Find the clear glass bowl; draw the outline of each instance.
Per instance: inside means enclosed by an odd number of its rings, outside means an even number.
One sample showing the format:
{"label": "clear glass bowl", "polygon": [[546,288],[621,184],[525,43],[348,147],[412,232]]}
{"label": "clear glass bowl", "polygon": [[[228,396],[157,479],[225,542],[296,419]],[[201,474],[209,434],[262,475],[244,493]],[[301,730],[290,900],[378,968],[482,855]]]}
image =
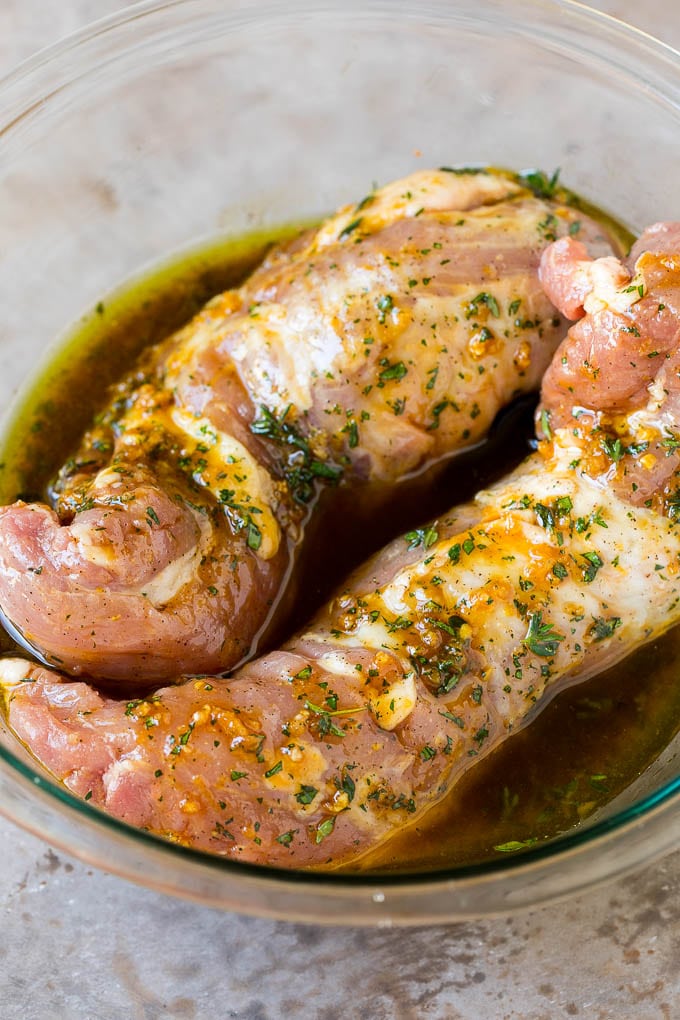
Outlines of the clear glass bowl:
{"label": "clear glass bowl", "polygon": [[[309,219],[419,166],[476,162],[513,167],[561,167],[563,180],[637,229],[659,218],[680,218],[680,189],[668,187],[680,163],[680,55],[643,34],[569,0],[225,0],[172,0],[142,4],[93,26],[33,58],[0,84],[0,397],[3,407],[34,368],[46,345],[121,280],[201,239],[287,221]],[[567,894],[639,865],[680,844],[680,785],[674,747],[597,820],[571,834],[512,859],[415,877],[378,878],[281,872],[214,858],[166,843],[110,819],[49,781],[7,731],[0,733],[0,810],[21,825],[86,861],[152,887],[224,908],[291,919],[369,924],[418,923],[504,913]]]}

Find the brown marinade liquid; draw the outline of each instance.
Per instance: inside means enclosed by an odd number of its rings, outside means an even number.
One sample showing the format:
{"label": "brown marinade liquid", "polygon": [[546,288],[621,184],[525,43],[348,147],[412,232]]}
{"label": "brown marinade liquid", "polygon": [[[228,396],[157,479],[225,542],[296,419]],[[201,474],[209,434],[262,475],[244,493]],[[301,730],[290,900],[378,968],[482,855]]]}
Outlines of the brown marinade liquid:
{"label": "brown marinade liquid", "polygon": [[[574,827],[626,788],[656,758],[680,727],[680,684],[676,681],[680,655],[680,630],[675,630],[609,671],[561,693],[526,727],[471,770],[425,818],[361,861],[361,869],[413,872],[474,863],[504,855],[494,847],[551,838]],[[113,294],[84,317],[36,377],[18,405],[0,446],[0,503],[18,499],[45,500],[48,485],[105,402],[107,387],[123,374],[140,351],[182,326],[212,295],[239,284],[274,242],[293,236],[300,226],[252,234],[180,257]],[[381,512],[380,493],[370,495],[377,508],[370,525],[352,526],[352,508],[358,495],[335,491],[310,526],[296,570],[295,590],[286,591],[279,626],[266,637],[270,645],[301,626],[355,565],[396,536],[466,500],[513,468],[528,453],[533,430],[534,401],[525,399],[502,412],[484,443],[428,473],[403,481],[389,499],[389,512]],[[16,652],[14,641],[0,629],[0,652]]]}

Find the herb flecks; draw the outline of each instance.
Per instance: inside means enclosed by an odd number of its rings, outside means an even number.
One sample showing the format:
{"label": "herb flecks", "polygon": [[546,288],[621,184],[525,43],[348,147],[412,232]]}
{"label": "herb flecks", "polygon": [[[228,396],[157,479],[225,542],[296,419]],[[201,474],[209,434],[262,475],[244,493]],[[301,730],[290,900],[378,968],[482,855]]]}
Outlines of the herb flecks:
{"label": "herb flecks", "polygon": [[589,633],[595,643],[610,638],[614,633],[622,624],[621,618],[617,617],[611,617],[606,619],[602,617],[598,617],[593,620]]}
{"label": "herb flecks", "polygon": [[529,627],[523,643],[529,651],[540,657],[554,657],[558,650],[560,642],[564,640],[566,636],[555,632],[553,624],[543,622],[541,611],[530,614],[529,619]]}
{"label": "herb flecks", "polygon": [[491,294],[487,292],[481,292],[475,296],[468,304],[465,314],[466,319],[472,318],[478,311],[481,306],[486,306],[491,315],[497,318],[500,317],[500,311],[498,303],[495,297]]}
{"label": "herb flecks", "polygon": [[338,235],[338,240],[342,241],[348,237],[358,229],[363,221],[363,217],[357,217],[340,231]]}
{"label": "herb flecks", "polygon": [[595,578],[599,570],[604,564],[602,558],[594,551],[589,551],[581,554],[582,559],[586,560],[586,564],[582,566],[583,579],[585,583],[591,583]]}
{"label": "herb flecks", "polygon": [[[416,673],[438,697],[447,695],[457,686],[467,669],[468,653],[472,635],[472,627],[459,615],[451,615],[445,618],[427,617],[415,625],[416,633],[423,633],[424,640],[420,643],[412,645],[410,649],[410,661]],[[435,637],[439,632],[439,640]]]}
{"label": "herb flecks", "polygon": [[310,805],[317,795],[319,791],[314,786],[302,784],[299,791],[295,795],[295,800],[300,804],[304,806]]}
{"label": "herb flecks", "polygon": [[337,484],[342,477],[343,469],[315,456],[309,441],[289,419],[291,404],[277,417],[271,410],[264,406],[260,406],[260,416],[251,423],[250,429],[254,434],[270,440],[287,452],[282,464],[283,474],[294,500],[303,505],[308,504],[312,499],[316,491],[316,483]]}
{"label": "herb flecks", "polygon": [[348,709],[335,709],[325,708],[314,703],[309,700],[305,700],[304,705],[305,709],[313,715],[318,733],[320,737],[333,736],[344,738],[346,734],[344,730],[332,721],[336,717],[349,716],[366,711],[366,706],[360,706]]}
{"label": "herb flecks", "polygon": [[219,492],[218,501],[227,508],[230,522],[237,532],[245,531],[247,547],[255,551],[259,550],[262,540],[262,533],[259,527],[254,521],[253,516],[263,513],[261,509],[255,505],[250,506],[245,502],[239,502],[236,498],[235,490],[223,489]]}
{"label": "herb flecks", "polygon": [[382,369],[379,375],[379,387],[386,382],[391,381],[399,382],[404,378],[408,371],[406,366],[402,360],[391,364],[386,358],[380,361]]}
{"label": "herb flecks", "polygon": [[537,837],[532,837],[525,840],[512,840],[495,846],[492,848],[498,852],[507,853],[517,852],[533,845],[537,842]]}
{"label": "herb flecks", "polygon": [[316,844],[320,844],[324,839],[331,835],[334,829],[336,818],[334,817],[329,817],[322,821],[316,828],[315,840]]}
{"label": "herb flecks", "polygon": [[438,539],[438,532],[434,524],[424,528],[418,528],[406,533],[405,538],[408,549],[414,549],[421,546],[425,549],[430,548]]}
{"label": "herb flecks", "polygon": [[543,198],[550,198],[554,197],[559,185],[559,176],[562,169],[558,167],[550,177],[544,171],[536,169],[527,170],[519,174],[520,179],[533,193],[536,197]]}

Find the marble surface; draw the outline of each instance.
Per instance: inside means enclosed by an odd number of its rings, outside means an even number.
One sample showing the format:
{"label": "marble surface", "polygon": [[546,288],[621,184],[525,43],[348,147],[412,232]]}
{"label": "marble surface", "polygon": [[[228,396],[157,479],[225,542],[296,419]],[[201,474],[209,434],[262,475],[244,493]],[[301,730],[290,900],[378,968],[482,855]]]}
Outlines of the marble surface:
{"label": "marble surface", "polygon": [[[578,1017],[600,1020],[647,1020],[680,1017],[680,852],[606,887],[521,916],[416,930],[325,929],[232,916],[170,899],[91,870],[0,819],[0,907],[4,915],[0,945],[0,1016],[5,1020],[155,1020],[159,1018],[267,1020],[283,1017],[365,1018],[369,1020],[484,1017],[529,1020]],[[119,10],[124,5],[114,0],[0,0],[0,74],[32,52],[90,20]],[[627,0],[594,4],[680,47],[680,7],[675,0],[647,0],[644,7]]]}

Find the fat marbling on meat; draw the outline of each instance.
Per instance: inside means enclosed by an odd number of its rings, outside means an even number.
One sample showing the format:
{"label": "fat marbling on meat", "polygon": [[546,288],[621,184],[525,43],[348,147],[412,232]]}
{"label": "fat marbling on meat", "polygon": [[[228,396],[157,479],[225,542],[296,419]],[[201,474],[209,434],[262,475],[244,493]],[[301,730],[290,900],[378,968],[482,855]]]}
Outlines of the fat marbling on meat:
{"label": "fat marbling on meat", "polygon": [[288,245],[276,248],[241,288],[217,296],[185,328],[149,352],[114,390],[110,403],[62,471],[53,492],[53,505],[19,502],[0,510],[0,610],[25,642],[48,663],[79,676],[160,681],[181,672],[220,672],[243,660],[267,624],[288,577],[320,487],[335,485],[362,489],[355,516],[376,507],[366,495],[371,486],[385,493],[403,478],[481,440],[498,411],[520,393],[535,389],[566,326],[536,279],[539,255],[552,238],[573,233],[608,254],[611,247],[597,223],[555,200],[540,199],[507,175],[483,172],[423,171],[383,188]]}
{"label": "fat marbling on meat", "polygon": [[[246,665],[230,679],[195,677],[130,703],[111,700],[27,661],[9,659],[0,664],[11,726],[38,759],[73,792],[132,824],[182,843],[234,858],[291,867],[350,867],[409,821],[416,821],[468,770],[526,722],[556,691],[609,666],[680,620],[680,224],[665,224],[645,231],[626,265],[593,262],[583,248],[565,240],[546,252],[542,264],[543,284],[559,303],[587,312],[560,347],[547,375],[537,419],[538,449],[516,471],[462,507],[394,542],[360,569],[310,626],[285,648]],[[631,359],[639,370],[637,387],[629,372]],[[577,299],[568,291],[570,274],[578,291]]]}

